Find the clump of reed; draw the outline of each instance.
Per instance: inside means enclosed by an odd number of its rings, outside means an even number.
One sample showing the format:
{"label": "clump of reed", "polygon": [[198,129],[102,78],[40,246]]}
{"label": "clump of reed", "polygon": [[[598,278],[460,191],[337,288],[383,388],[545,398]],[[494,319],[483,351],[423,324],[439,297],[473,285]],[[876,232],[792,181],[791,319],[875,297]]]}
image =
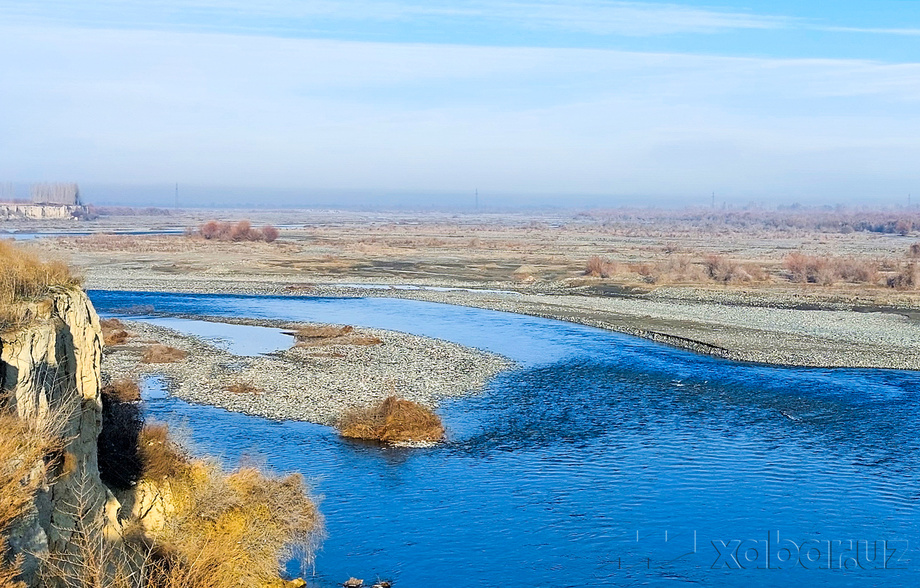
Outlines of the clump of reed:
{"label": "clump of reed", "polygon": [[391,443],[398,442],[438,442],[444,437],[444,428],[439,417],[430,409],[420,404],[391,395],[377,405],[364,408],[358,408],[345,412],[336,424],[343,437],[359,439],[373,440]]}

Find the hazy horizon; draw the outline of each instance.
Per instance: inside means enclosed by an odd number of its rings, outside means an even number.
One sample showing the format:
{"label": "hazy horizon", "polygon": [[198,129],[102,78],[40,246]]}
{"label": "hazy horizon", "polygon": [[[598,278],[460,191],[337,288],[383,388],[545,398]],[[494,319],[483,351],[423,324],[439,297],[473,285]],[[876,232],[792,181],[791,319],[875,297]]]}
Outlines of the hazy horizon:
{"label": "hazy horizon", "polygon": [[920,3],[895,2],[808,4],[786,1],[552,1],[344,0],[340,2],[273,0],[255,6],[235,0],[128,0],[31,2],[8,0],[0,5],[0,79],[0,184],[76,180],[89,203],[172,207],[174,182],[179,182],[181,206],[312,206],[337,200],[341,206],[465,208],[479,189],[481,205],[546,206],[709,205],[714,191],[717,205],[906,204],[908,194],[920,195]]}

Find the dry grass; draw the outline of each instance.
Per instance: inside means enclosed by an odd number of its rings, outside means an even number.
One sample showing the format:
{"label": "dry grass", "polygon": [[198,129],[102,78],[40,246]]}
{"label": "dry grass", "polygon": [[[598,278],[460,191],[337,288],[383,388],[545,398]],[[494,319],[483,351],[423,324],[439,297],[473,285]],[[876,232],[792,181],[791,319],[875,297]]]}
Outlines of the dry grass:
{"label": "dry grass", "polygon": [[3,414],[0,418],[0,588],[21,588],[25,585],[18,581],[20,558],[10,558],[7,552],[6,536],[10,528],[27,510],[33,502],[38,488],[46,482],[46,476],[52,468],[63,469],[67,454],[61,451],[64,442],[52,431],[46,427],[21,420],[11,415]]}
{"label": "dry grass", "polygon": [[151,533],[149,539],[156,547],[156,556],[149,567],[149,586],[155,588],[191,588],[245,586],[259,586],[278,582],[279,561],[295,551],[308,558],[321,527],[320,517],[300,475],[282,477],[267,475],[253,468],[242,468],[229,474],[222,472],[214,463],[188,459],[170,439],[167,428],[147,426],[141,445],[145,452],[145,479],[159,485],[168,484],[173,512],[164,527]]}
{"label": "dry grass", "polygon": [[341,435],[348,438],[375,440],[386,442],[426,441],[433,442],[440,441],[444,434],[444,428],[438,416],[427,407],[411,401],[399,399],[395,396],[390,396],[376,406],[349,411],[340,418],[338,425]]}
{"label": "dry grass", "polygon": [[21,306],[22,302],[37,300],[46,297],[56,287],[68,287],[78,285],[81,281],[73,275],[64,263],[55,261],[44,262],[9,241],[0,241],[0,330],[19,327],[26,318]]}
{"label": "dry grass", "polygon": [[100,322],[105,346],[110,346],[119,345],[125,343],[132,334],[126,330],[123,323],[119,319],[112,318],[110,319],[101,319]]}
{"label": "dry grass", "polygon": [[294,332],[288,333],[295,337],[297,347],[318,347],[332,345],[370,346],[382,344],[384,340],[372,335],[357,333],[352,326],[324,325],[310,325],[301,328]]}
{"label": "dry grass", "polygon": [[264,390],[255,386],[248,382],[237,382],[224,387],[224,390],[236,394],[247,394],[260,395],[264,393]]}
{"label": "dry grass", "polygon": [[142,363],[151,364],[156,364],[173,363],[184,360],[189,354],[182,350],[164,345],[156,344],[148,347],[144,352],[141,359]]}
{"label": "dry grass", "polygon": [[340,337],[351,333],[355,330],[352,326],[320,325],[312,325],[300,328],[294,334],[295,338],[300,341],[315,339],[324,339]]}
{"label": "dry grass", "polygon": [[131,380],[125,379],[114,381],[102,387],[101,392],[103,399],[110,398],[117,402],[128,403],[141,401],[141,396],[140,389],[137,383]]}

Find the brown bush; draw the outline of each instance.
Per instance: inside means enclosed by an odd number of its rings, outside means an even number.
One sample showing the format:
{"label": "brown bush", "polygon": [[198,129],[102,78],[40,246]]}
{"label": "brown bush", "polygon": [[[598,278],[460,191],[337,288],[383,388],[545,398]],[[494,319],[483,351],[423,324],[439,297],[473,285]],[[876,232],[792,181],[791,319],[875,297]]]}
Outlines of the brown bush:
{"label": "brown bush", "polygon": [[124,328],[124,324],[118,319],[113,318],[111,319],[101,319],[100,322],[105,346],[112,346],[122,344],[132,335]]}
{"label": "brown bush", "polygon": [[390,396],[376,406],[348,411],[339,419],[338,426],[342,437],[383,441],[383,442],[428,441],[433,442],[441,440],[444,434],[444,429],[439,417],[428,408],[415,402],[399,399],[395,396]]}
{"label": "brown bush", "polygon": [[266,225],[261,228],[262,240],[268,243],[274,242],[280,235],[280,231],[272,225]]}
{"label": "brown bush", "polygon": [[920,242],[917,242],[910,245],[907,253],[908,257],[916,258],[920,256]]}
{"label": "brown bush", "polygon": [[67,287],[79,285],[80,280],[73,275],[65,264],[56,261],[44,262],[10,242],[0,240],[0,330],[18,327],[24,319],[20,303],[44,298],[56,287]]}
{"label": "brown bush", "polygon": [[598,256],[593,256],[588,259],[584,272],[587,276],[608,278],[618,273],[619,265],[607,259],[603,259]]}
{"label": "brown bush", "polygon": [[790,279],[795,282],[831,285],[841,280],[854,283],[877,284],[880,279],[880,262],[850,257],[845,258],[810,256],[800,253],[792,253],[785,259],[785,265],[790,274]]}
{"label": "brown bush", "polygon": [[155,344],[148,347],[144,352],[141,361],[148,364],[174,363],[185,359],[189,353],[179,349],[159,344]]}
{"label": "brown bush", "polygon": [[703,263],[709,277],[713,280],[720,282],[727,283],[748,282],[752,280],[752,276],[748,272],[743,266],[721,255],[708,255]]}
{"label": "brown bush", "polygon": [[259,229],[252,228],[250,220],[241,220],[235,223],[213,220],[209,220],[198,227],[198,234],[205,239],[211,240],[241,242],[248,241],[259,241],[272,242],[276,240],[281,232],[271,225],[266,225]]}
{"label": "brown bush", "polygon": [[914,289],[920,286],[920,267],[915,263],[911,262],[899,268],[896,274],[888,278],[886,284],[890,287],[901,290]]}

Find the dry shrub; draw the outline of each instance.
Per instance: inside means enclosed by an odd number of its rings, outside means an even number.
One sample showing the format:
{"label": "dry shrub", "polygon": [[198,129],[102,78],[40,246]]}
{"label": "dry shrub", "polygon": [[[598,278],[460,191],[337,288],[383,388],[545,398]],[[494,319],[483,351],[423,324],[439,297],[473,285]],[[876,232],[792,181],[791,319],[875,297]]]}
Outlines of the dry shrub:
{"label": "dry shrub", "polygon": [[803,283],[814,283],[824,285],[831,285],[839,281],[843,281],[855,283],[874,284],[880,281],[879,262],[851,257],[843,258],[823,256],[811,256],[796,252],[786,256],[785,265],[792,281]]}
{"label": "dry shrub", "polygon": [[264,393],[264,390],[253,385],[247,382],[237,382],[224,387],[224,390],[236,394],[250,394],[259,395]]}
{"label": "dry shrub", "polygon": [[829,285],[835,281],[835,276],[829,260],[825,257],[811,256],[796,252],[788,255],[785,261],[785,265],[790,274],[790,279],[795,282]]}
{"label": "dry shrub", "polygon": [[225,475],[216,465],[207,462],[182,460],[167,477],[153,476],[153,480],[168,481],[174,511],[163,528],[153,533],[151,539],[157,545],[157,557],[150,567],[148,586],[155,588],[257,586],[278,583],[279,561],[295,552],[308,558],[321,527],[319,514],[300,475],[281,477],[268,475],[247,467]]}
{"label": "dry shrub", "polygon": [[156,344],[148,347],[144,352],[141,360],[143,363],[152,364],[174,363],[185,359],[189,354],[182,350],[164,345]]}
{"label": "dry shrub", "polygon": [[920,257],[920,242],[917,242],[910,245],[907,252],[907,256],[914,258]]}
{"label": "dry shrub", "polygon": [[596,277],[607,278],[611,277],[619,272],[619,265],[607,259],[603,259],[598,256],[591,256],[588,260],[584,271],[585,275]]}
{"label": "dry shrub", "polygon": [[56,287],[69,287],[78,285],[81,281],[73,275],[64,263],[55,261],[44,262],[11,242],[0,240],[0,330],[19,327],[25,318],[20,303],[44,298]]}
{"label": "dry shrub", "polygon": [[112,318],[110,319],[101,319],[100,322],[105,346],[112,346],[124,343],[131,335],[125,328],[123,323],[119,319]]}
{"label": "dry shrub", "polygon": [[427,407],[408,400],[399,399],[395,396],[390,396],[376,406],[348,411],[339,419],[338,426],[342,437],[393,442],[441,441],[444,434],[444,428],[439,417]]}
{"label": "dry shrub", "polygon": [[11,558],[7,548],[7,533],[33,502],[38,488],[45,483],[46,469],[54,462],[50,458],[61,451],[62,442],[47,429],[6,414],[0,416],[0,588],[24,588],[24,584],[18,581],[19,568],[22,563],[21,557]]}
{"label": "dry shrub", "polygon": [[920,286],[920,266],[912,262],[900,267],[895,275],[887,278],[887,286],[901,290],[914,289]]}
{"label": "dry shrub", "polygon": [[241,242],[242,241],[259,241],[272,242],[276,240],[280,233],[277,228],[267,224],[260,229],[253,229],[249,220],[241,220],[235,223],[210,220],[199,226],[198,234],[208,240]]}
{"label": "dry shrub", "polygon": [[142,465],[143,479],[155,481],[162,481],[182,475],[188,467],[189,461],[185,452],[169,436],[168,426],[164,424],[146,424],[141,430],[138,437],[138,454]]}
{"label": "dry shrub", "polygon": [[272,225],[266,225],[261,228],[261,232],[263,240],[268,243],[274,242],[280,235],[280,231]]}
{"label": "dry shrub", "polygon": [[127,403],[137,402],[141,400],[141,393],[138,384],[132,380],[127,379],[115,380],[109,384],[102,387],[101,392],[103,399],[109,398],[116,402]]}
{"label": "dry shrub", "polygon": [[723,256],[714,254],[707,256],[704,262],[704,266],[708,275],[712,280],[724,283],[729,283],[748,282],[753,279],[751,275],[742,265]]}

